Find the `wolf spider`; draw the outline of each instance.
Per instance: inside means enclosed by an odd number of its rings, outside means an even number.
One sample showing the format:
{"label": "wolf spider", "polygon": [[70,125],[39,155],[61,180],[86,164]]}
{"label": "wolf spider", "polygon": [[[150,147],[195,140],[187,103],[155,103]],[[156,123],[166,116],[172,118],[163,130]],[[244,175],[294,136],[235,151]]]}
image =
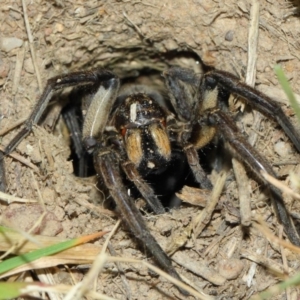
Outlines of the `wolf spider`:
{"label": "wolf spider", "polygon": [[[152,188],[144,179],[146,175],[162,173],[173,158],[173,149],[178,148],[183,152],[195,179],[201,188],[211,189],[212,185],[200,163],[197,151],[212,141],[217,134],[223,139],[232,155],[243,163],[252,171],[259,182],[268,188],[279,222],[283,224],[286,234],[293,244],[300,246],[300,239],[298,233],[284,204],[281,193],[277,188],[267,183],[260,171],[264,171],[276,177],[275,173],[269,163],[252,147],[239,130],[230,116],[225,102],[231,93],[241,97],[251,106],[279,124],[300,152],[300,140],[294,128],[277,103],[255,89],[241,82],[232,74],[214,69],[208,71],[201,78],[190,70],[178,67],[172,67],[164,72],[163,76],[168,94],[165,98],[169,106],[160,105],[163,95],[142,85],[136,85],[133,89],[122,91],[120,87],[120,79],[111,72],[101,68],[88,71],[76,72],[49,79],[41,97],[22,129],[11,141],[5,149],[4,155],[10,154],[31,131],[33,126],[38,123],[55,91],[68,87],[82,87],[89,92],[82,105],[86,109],[81,136],[81,145],[88,153],[93,154],[93,160],[96,172],[100,175],[122,216],[123,220],[134,235],[153,256],[159,266],[174,277],[180,279],[180,277],[173,267],[171,261],[149,231],[141,213],[128,193],[124,178],[132,182],[155,214],[165,214],[165,209]],[[5,174],[2,168],[2,188],[5,188]]]}

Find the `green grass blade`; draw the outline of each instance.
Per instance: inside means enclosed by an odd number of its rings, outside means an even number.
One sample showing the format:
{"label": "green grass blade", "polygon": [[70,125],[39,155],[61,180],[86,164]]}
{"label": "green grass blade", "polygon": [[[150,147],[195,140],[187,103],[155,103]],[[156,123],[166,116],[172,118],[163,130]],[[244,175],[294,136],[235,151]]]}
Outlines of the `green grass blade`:
{"label": "green grass blade", "polygon": [[[89,235],[69,240],[49,246],[27,253],[11,258],[7,259],[0,263],[0,275],[24,264],[26,264],[43,257],[55,254],[62,251],[78,245],[82,244],[99,237],[105,234],[107,232],[101,232]],[[0,232],[3,232],[3,228],[0,228]]]}
{"label": "green grass blade", "polygon": [[0,283],[0,300],[5,299],[10,299],[18,297],[22,295],[22,289],[24,289],[28,284],[29,283],[21,282],[4,282]]}
{"label": "green grass blade", "polygon": [[282,88],[286,94],[293,109],[297,117],[299,122],[300,122],[300,107],[297,101],[289,83],[287,78],[284,73],[282,69],[279,65],[276,65],[274,69]]}

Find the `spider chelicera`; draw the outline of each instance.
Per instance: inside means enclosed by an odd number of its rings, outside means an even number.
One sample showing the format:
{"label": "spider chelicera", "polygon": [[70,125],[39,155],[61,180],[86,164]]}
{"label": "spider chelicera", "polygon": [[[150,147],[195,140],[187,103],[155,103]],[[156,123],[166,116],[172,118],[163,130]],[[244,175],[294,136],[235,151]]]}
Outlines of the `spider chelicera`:
{"label": "spider chelicera", "polygon": [[[191,70],[178,67],[172,67],[164,72],[163,76],[168,93],[166,101],[170,102],[171,110],[160,104],[163,95],[140,84],[129,90],[121,91],[119,78],[105,68],[82,72],[76,72],[49,79],[43,93],[33,111],[22,129],[11,141],[5,149],[4,155],[11,153],[30,132],[33,125],[38,123],[55,91],[68,87],[83,86],[88,95],[84,100],[82,105],[86,111],[79,143],[88,153],[92,154],[95,168],[115,202],[125,223],[135,236],[153,256],[159,266],[174,277],[180,279],[180,277],[172,265],[171,260],[165,253],[149,231],[141,213],[128,193],[124,181],[125,177],[132,182],[155,214],[164,214],[165,209],[151,187],[144,179],[146,175],[158,173],[173,160],[173,149],[178,148],[185,154],[189,166],[200,188],[211,189],[212,185],[200,163],[197,151],[212,141],[216,134],[223,139],[232,155],[244,163],[254,174],[257,180],[269,189],[273,205],[279,221],[283,226],[290,241],[300,247],[299,235],[285,206],[280,191],[268,183],[260,173],[264,171],[276,177],[275,173],[269,163],[248,143],[231,118],[225,103],[231,93],[239,95],[251,106],[279,124],[300,153],[300,140],[294,128],[278,104],[267,96],[241,82],[232,74],[214,69],[207,72],[201,78]],[[5,175],[3,167],[0,172],[1,188],[5,189]]]}

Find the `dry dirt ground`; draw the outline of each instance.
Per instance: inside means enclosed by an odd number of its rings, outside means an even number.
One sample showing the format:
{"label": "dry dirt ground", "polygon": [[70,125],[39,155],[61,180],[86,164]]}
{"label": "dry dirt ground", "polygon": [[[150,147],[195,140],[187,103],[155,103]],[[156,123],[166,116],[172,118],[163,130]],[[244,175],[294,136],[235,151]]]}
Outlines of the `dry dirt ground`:
{"label": "dry dirt ground", "polygon": [[[259,26],[257,52],[251,53],[248,44],[249,27],[251,22],[250,11],[256,1],[208,1],[159,1],[155,0],[125,1],[77,1],[25,1],[27,11],[25,15],[20,1],[0,0],[0,73],[1,125],[2,145],[6,145],[16,132],[13,127],[28,116],[49,77],[68,72],[99,66],[110,68],[122,77],[136,74],[145,67],[160,71],[173,64],[188,66],[198,72],[202,69],[196,59],[188,58],[187,52],[194,52],[207,64],[236,74],[244,81],[249,68],[254,74],[255,86],[280,101],[286,114],[296,123],[294,115],[280,89],[273,68],[275,64],[280,64],[289,80],[296,94],[300,94],[300,51],[300,39],[299,8],[295,2],[281,0],[275,1],[260,0],[259,15]],[[150,230],[164,248],[180,238],[184,241],[173,256],[176,269],[198,290],[215,299],[245,299],[277,283],[279,274],[293,275],[300,267],[299,257],[293,251],[281,248],[273,242],[269,242],[257,229],[251,227],[248,236],[244,237],[240,225],[239,196],[234,173],[229,171],[220,202],[223,209],[214,211],[212,220],[199,236],[195,237],[190,230],[190,224],[203,208],[187,204],[163,216],[145,216]],[[24,165],[19,158],[6,157],[7,193],[25,199],[43,199],[47,213],[37,233],[52,236],[71,238],[103,230],[111,230],[117,221],[115,215],[104,210],[101,204],[101,194],[95,189],[95,178],[82,180],[74,177],[71,163],[68,159],[70,151],[61,129],[61,120],[56,121],[60,110],[59,105],[55,105],[42,125],[34,128],[33,132],[18,147],[16,152],[33,166]],[[186,299],[167,279],[153,275],[147,268],[136,264],[122,264],[123,276],[113,263],[106,265],[95,281],[95,290],[115,299]],[[288,185],[292,185],[290,177],[291,172],[299,176],[299,157],[285,135],[274,123],[263,118],[257,120],[252,112],[248,112],[239,123],[244,132],[255,139],[255,146],[271,163],[275,170]],[[44,210],[39,205],[1,202],[0,208],[3,223],[28,231]],[[282,233],[272,209],[254,180],[249,179],[245,187],[250,191],[252,215],[261,215],[275,235]],[[134,241],[125,227],[121,225],[110,241],[115,251],[114,256],[131,257],[152,262],[151,258]],[[52,273],[54,283],[73,284],[81,280],[88,268],[70,266],[67,273],[65,266],[57,268]],[[277,296],[277,299],[299,299],[300,293],[295,287]],[[300,211],[299,205],[291,199],[287,206],[296,213]],[[17,38],[12,49],[6,47],[6,38]],[[28,17],[30,33],[26,29],[24,21]],[[257,57],[254,67],[249,66],[251,59]],[[269,270],[271,266],[278,271],[277,276]],[[103,242],[98,240],[99,248]]]}

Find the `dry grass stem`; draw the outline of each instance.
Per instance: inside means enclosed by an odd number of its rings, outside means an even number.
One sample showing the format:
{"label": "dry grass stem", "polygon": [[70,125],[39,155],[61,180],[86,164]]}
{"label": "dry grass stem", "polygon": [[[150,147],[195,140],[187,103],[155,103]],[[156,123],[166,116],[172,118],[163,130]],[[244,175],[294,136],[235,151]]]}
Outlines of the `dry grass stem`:
{"label": "dry grass stem", "polygon": [[261,172],[265,179],[270,183],[279,189],[284,193],[291,196],[295,199],[300,200],[300,194],[299,194],[295,192],[284,183],[277,179],[267,173],[262,171],[263,172]]}
{"label": "dry grass stem", "polygon": [[290,250],[295,253],[299,253],[300,255],[300,248],[294,245],[289,242],[279,238],[274,235],[269,229],[265,222],[258,218],[256,220],[257,223],[252,223],[252,226],[265,235],[265,236],[269,241],[282,246]]}
{"label": "dry grass stem", "polygon": [[[282,265],[277,262],[276,261],[264,256],[265,255],[260,255],[256,253],[253,253],[245,249],[245,250],[241,252],[241,256],[258,264],[268,269],[268,271],[275,275],[277,277],[282,278],[282,279],[286,277],[286,274],[284,270]],[[289,272],[293,272],[293,268],[289,268]]]}
{"label": "dry grass stem", "polygon": [[[12,95],[15,96],[17,92],[19,86],[21,75],[22,70],[25,56],[25,52],[27,48],[27,42],[25,42],[22,48],[18,51],[17,56],[16,62],[14,75],[13,82],[12,91]],[[1,132],[0,134],[1,136]]]}
{"label": "dry grass stem", "polygon": [[235,159],[232,159],[232,163],[236,181],[237,182],[239,197],[240,208],[241,224],[242,226],[249,227],[251,224],[252,215],[251,212],[251,203],[250,205],[251,199],[250,195],[251,193],[249,183],[249,179],[247,175],[246,171],[242,163]]}
{"label": "dry grass stem", "polygon": [[[21,163],[27,166],[33,170],[38,174],[40,173],[40,172],[39,168],[28,160],[23,157],[23,156],[18,154],[15,152],[14,152],[7,155],[15,159],[16,160],[20,161]],[[0,151],[4,152],[5,147],[1,146],[0,147]]]}
{"label": "dry grass stem", "polygon": [[182,289],[185,290],[197,298],[205,300],[211,300],[215,299],[213,298],[208,295],[204,293],[200,293],[196,291],[195,290],[184,283],[176,279],[170,275],[166,273],[157,267],[145,261],[142,261],[134,259],[126,258],[112,257],[108,257],[108,261],[116,262],[133,263],[141,263],[151,270],[158,274]]}
{"label": "dry grass stem", "polygon": [[105,253],[107,248],[107,246],[110,240],[115,233],[121,221],[119,219],[110,233],[106,239],[104,244],[99,254],[96,258],[89,271],[81,282],[75,285],[65,297],[64,300],[71,300],[82,299],[82,298],[89,290],[92,283],[98,276],[100,271],[101,271],[105,264],[107,260],[108,255]]}
{"label": "dry grass stem", "polygon": [[[257,48],[258,44],[259,14],[259,1],[255,0],[252,0],[251,4],[252,2],[250,13],[250,24],[248,34],[248,53],[247,70],[245,82],[250,86],[254,86],[255,82],[256,74]],[[240,162],[233,158],[232,162],[236,180],[238,187],[239,197],[241,213],[241,225],[248,227],[251,222],[251,208],[250,201],[251,199],[250,194],[251,194],[248,177],[244,167]],[[255,111],[254,114],[255,121],[253,127],[259,131],[260,122],[263,116],[260,113]],[[257,138],[257,134],[253,130],[249,138],[250,145],[254,145]]]}
{"label": "dry grass stem", "polygon": [[179,251],[172,255],[172,260],[173,260],[178,264],[182,266],[186,269],[200,276],[215,285],[222,285],[225,283],[226,279],[211,268],[207,266],[206,262],[204,259],[202,262],[198,261],[197,262],[193,261],[185,261],[184,255]]}
{"label": "dry grass stem", "polygon": [[[126,294],[126,298],[127,300],[131,300],[132,298],[132,293],[128,280],[127,280],[125,272],[121,264],[122,263],[117,262],[115,263],[121,278],[124,289]],[[111,243],[108,243],[108,248],[111,254],[111,256],[117,256],[117,254],[114,248]]]}
{"label": "dry grass stem", "polygon": [[26,5],[25,0],[22,0],[23,16],[25,24],[27,34],[29,43],[30,50],[31,52],[31,56],[33,64],[37,79],[40,92],[42,92],[43,88],[43,86],[36,58],[35,50],[34,45],[34,40],[31,32],[29,20],[28,18]]}
{"label": "dry grass stem", "polygon": [[21,198],[10,195],[0,191],[0,199],[3,201],[7,202],[9,204],[14,202],[25,203],[34,203],[38,202],[38,200],[28,199]]}
{"label": "dry grass stem", "polygon": [[195,237],[198,237],[209,222],[211,219],[212,213],[213,213],[218,202],[224,186],[227,175],[227,173],[223,171],[219,173],[211,194],[211,198],[208,204],[196,217],[193,221],[194,226],[194,233]]}
{"label": "dry grass stem", "polygon": [[13,124],[9,124],[9,126],[4,128],[0,130],[0,135],[2,136],[6,134],[17,127],[18,127],[24,123],[27,119],[28,118],[27,116],[18,120],[14,123]]}

